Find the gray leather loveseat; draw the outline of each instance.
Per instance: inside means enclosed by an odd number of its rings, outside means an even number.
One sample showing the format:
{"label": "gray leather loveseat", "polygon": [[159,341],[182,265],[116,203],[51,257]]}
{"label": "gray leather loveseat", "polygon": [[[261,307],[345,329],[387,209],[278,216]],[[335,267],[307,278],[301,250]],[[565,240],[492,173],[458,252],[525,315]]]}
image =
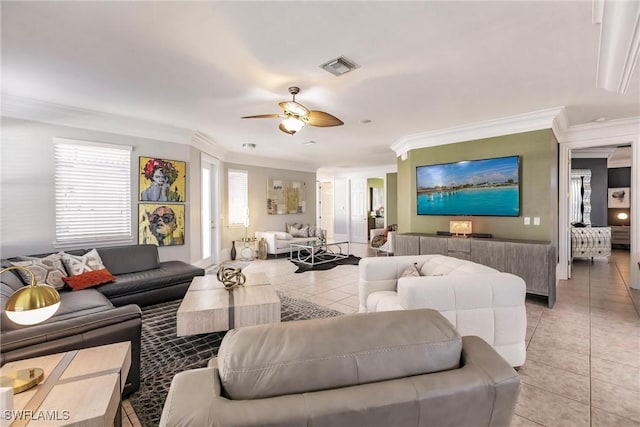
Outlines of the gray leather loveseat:
{"label": "gray leather loveseat", "polygon": [[475,336],[462,337],[440,313],[427,309],[348,315],[332,318],[288,322],[233,329],[224,337],[217,358],[209,362],[209,367],[182,372],[174,376],[161,418],[160,426],[332,426],[402,427],[407,426],[509,426],[519,392],[520,382],[517,373],[483,340]]}
{"label": "gray leather loveseat", "polygon": [[[204,270],[180,261],[160,262],[156,245],[133,245],[104,248],[99,248],[98,252],[105,267],[117,278],[113,282],[77,291],[60,290],[61,306],[53,317],[40,324],[29,326],[17,325],[9,320],[4,309],[7,300],[14,291],[25,285],[15,271],[6,271],[0,278],[0,301],[1,341],[0,352],[2,364],[16,360],[124,341],[131,341],[132,363],[123,394],[127,396],[138,389],[140,378],[141,311],[139,307],[182,298],[194,276],[204,275]],[[67,252],[74,255],[84,255],[89,250],[76,250]],[[11,259],[2,260],[2,268],[10,266]],[[35,257],[45,257],[47,253]]]}

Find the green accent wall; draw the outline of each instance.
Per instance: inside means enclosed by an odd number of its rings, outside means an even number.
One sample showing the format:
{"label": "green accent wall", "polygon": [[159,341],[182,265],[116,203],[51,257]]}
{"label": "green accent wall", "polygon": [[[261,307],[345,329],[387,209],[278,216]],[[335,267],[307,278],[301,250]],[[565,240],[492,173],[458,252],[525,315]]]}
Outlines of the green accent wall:
{"label": "green accent wall", "polygon": [[[403,161],[398,158],[397,202],[399,232],[435,233],[439,231],[449,231],[449,220],[460,219],[472,220],[474,232],[490,233],[496,238],[536,240],[549,241],[557,245],[558,197],[558,145],[551,129],[535,131],[412,150],[408,152],[408,159]],[[520,155],[520,217],[458,216],[435,216],[417,215],[416,180],[416,166],[509,156]],[[541,222],[539,226],[533,226],[533,217],[540,217]],[[531,217],[531,225],[524,225],[524,216]]]}
{"label": "green accent wall", "polygon": [[386,217],[387,225],[396,224],[398,223],[398,174],[396,173],[387,173],[386,178],[386,211],[385,215]]}

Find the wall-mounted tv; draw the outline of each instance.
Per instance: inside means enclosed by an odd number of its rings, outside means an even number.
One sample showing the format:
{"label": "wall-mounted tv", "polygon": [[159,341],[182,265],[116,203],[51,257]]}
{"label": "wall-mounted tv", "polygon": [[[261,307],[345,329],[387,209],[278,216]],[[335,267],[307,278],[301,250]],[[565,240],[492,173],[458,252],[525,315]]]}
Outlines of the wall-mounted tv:
{"label": "wall-mounted tv", "polygon": [[478,160],[463,161],[452,163],[418,166],[416,169],[417,215],[462,215],[485,216],[519,216],[520,207],[519,164],[519,156],[504,157]]}

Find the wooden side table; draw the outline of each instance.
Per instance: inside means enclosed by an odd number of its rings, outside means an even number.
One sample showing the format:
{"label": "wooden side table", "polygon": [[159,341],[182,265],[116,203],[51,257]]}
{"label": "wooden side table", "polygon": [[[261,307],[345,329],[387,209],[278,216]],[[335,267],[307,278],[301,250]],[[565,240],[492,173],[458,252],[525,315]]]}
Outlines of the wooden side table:
{"label": "wooden side table", "polygon": [[256,249],[255,247],[257,239],[254,237],[249,237],[245,238],[241,238],[236,241],[242,243],[242,247],[238,248],[239,259],[246,261],[253,261],[256,257]]}
{"label": "wooden side table", "polygon": [[7,363],[0,370],[3,374],[10,371],[35,367],[44,369],[45,377],[42,383],[27,391],[14,395],[11,427],[34,426],[121,426],[121,396],[131,364],[131,345],[129,341],[119,343],[66,352]]}

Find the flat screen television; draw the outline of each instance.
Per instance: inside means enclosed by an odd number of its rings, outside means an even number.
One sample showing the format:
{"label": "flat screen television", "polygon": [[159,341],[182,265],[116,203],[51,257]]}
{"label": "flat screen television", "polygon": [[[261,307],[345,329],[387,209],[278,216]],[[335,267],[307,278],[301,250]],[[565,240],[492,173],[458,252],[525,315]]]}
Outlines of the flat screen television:
{"label": "flat screen television", "polygon": [[482,216],[519,216],[520,211],[519,156],[505,157],[421,166],[416,167],[417,209],[417,215],[459,215]]}

